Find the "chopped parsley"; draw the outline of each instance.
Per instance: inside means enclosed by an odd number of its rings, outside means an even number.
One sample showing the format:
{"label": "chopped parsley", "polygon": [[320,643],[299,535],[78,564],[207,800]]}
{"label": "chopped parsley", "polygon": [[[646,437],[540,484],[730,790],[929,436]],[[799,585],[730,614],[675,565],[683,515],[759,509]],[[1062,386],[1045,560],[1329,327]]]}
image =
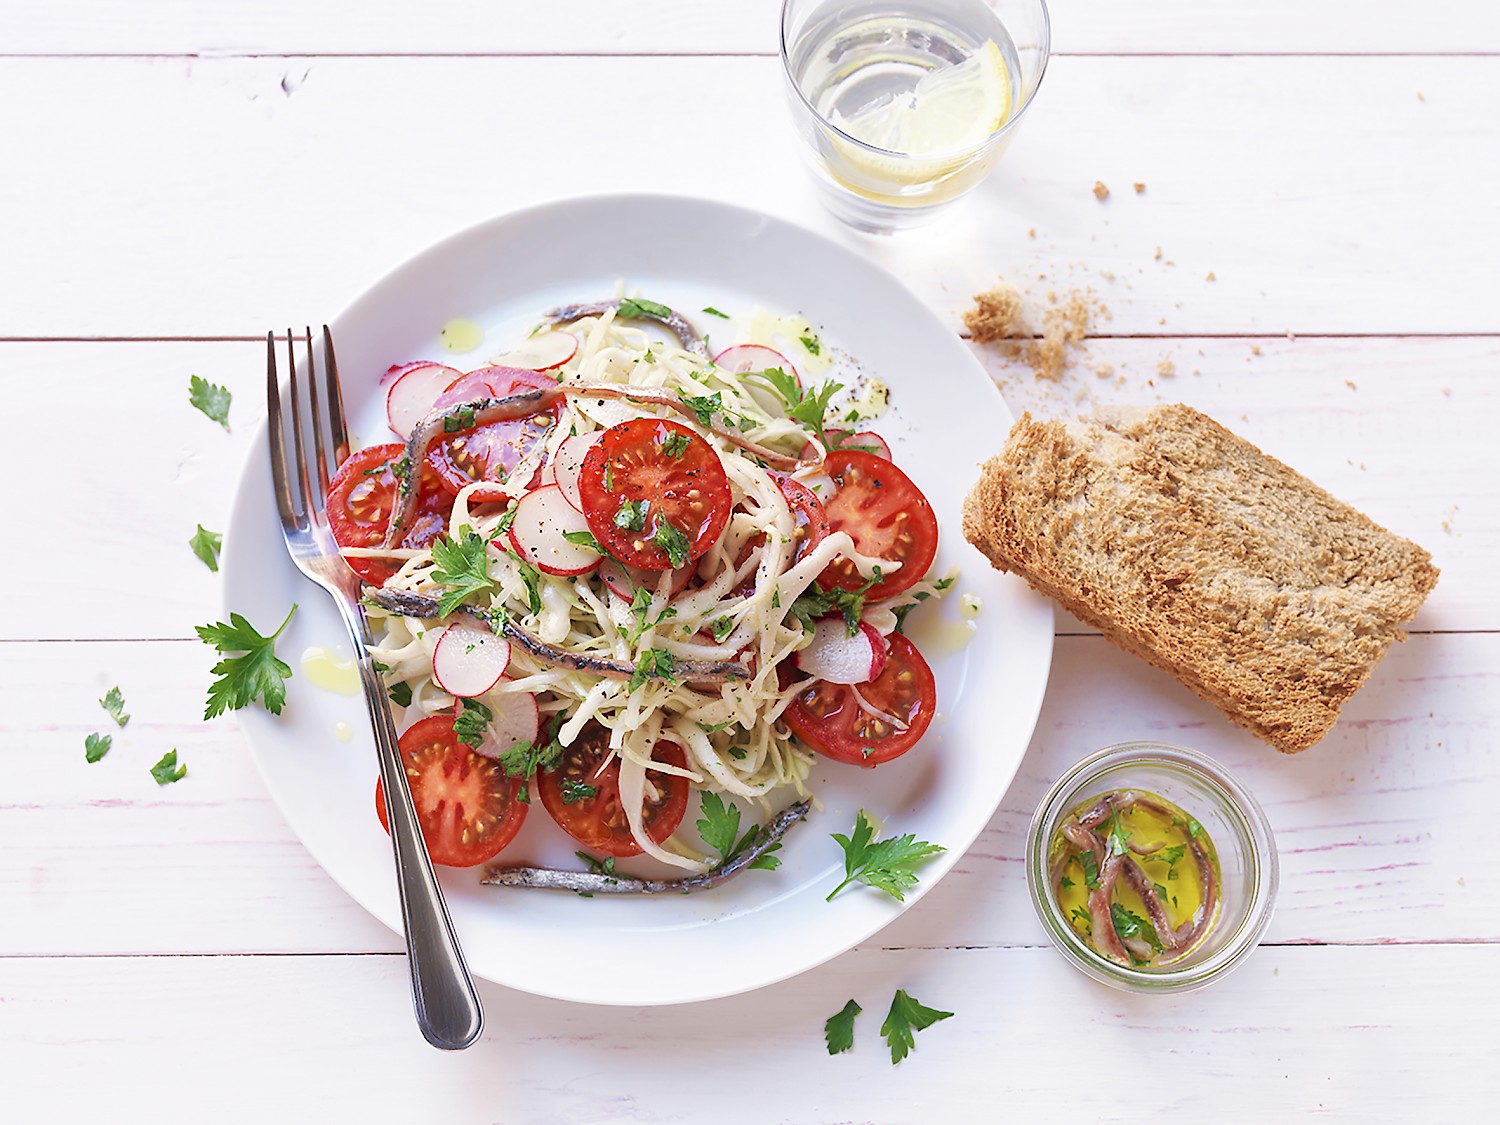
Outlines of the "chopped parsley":
{"label": "chopped parsley", "polygon": [[468,524],[460,527],[457,539],[444,537],[433,541],[431,548],[435,565],[431,572],[431,579],[448,587],[439,599],[437,611],[439,616],[448,616],[469,597],[495,588],[496,584],[489,574],[486,542]]}
{"label": "chopped parsley", "polygon": [[805,349],[812,355],[817,356],[821,354],[821,347],[820,342],[817,336],[813,334],[800,336],[799,339]]}
{"label": "chopped parsley", "polygon": [[612,521],[616,527],[629,531],[643,531],[645,527],[645,520],[650,508],[650,502],[646,500],[632,501],[628,499],[622,502]]}
{"label": "chopped parsley", "polygon": [[675,569],[683,566],[688,561],[691,544],[686,535],[674,525],[665,519],[658,518],[655,532],[652,537],[652,542],[667,555],[671,567]]}
{"label": "chopped parsley", "polygon": [[1083,906],[1075,906],[1070,913],[1069,917],[1075,922],[1085,936],[1091,936],[1092,928],[1091,916]]}
{"label": "chopped parsley", "polygon": [[636,620],[634,628],[628,631],[628,639],[633,643],[649,629],[657,627],[666,621],[677,616],[677,609],[669,604],[654,620],[649,620],[649,611],[653,603],[653,596],[646,587],[637,587],[634,591],[631,608]]}
{"label": "chopped parsley", "polygon": [[779,368],[770,368],[746,377],[763,381],[785,401],[787,415],[813,431],[826,447],[830,444],[824,428],[826,416],[832,397],[843,388],[842,384],[830,380],[811,391],[804,391],[799,385],[796,377]]}
{"label": "chopped parsley", "polygon": [[712,428],[712,418],[715,413],[724,414],[722,392],[715,392],[707,396],[690,396],[683,390],[679,388],[678,393],[683,402],[694,412],[700,424],[706,428]]}
{"label": "chopped parsley", "polygon": [[1106,836],[1107,854],[1111,856],[1122,856],[1127,854],[1130,835],[1124,828],[1119,810],[1114,810],[1108,822],[1108,830]]}
{"label": "chopped parsley", "polygon": [[1101,885],[1098,864],[1095,856],[1090,852],[1080,852],[1077,857],[1085,878],[1085,886],[1089,889],[1098,889]]}
{"label": "chopped parsley", "polygon": [[616,876],[616,858],[612,856],[605,857],[602,861],[588,853],[583,851],[575,851],[574,855],[584,862],[589,872],[610,877]]}
{"label": "chopped parsley", "polygon": [[1176,866],[1184,857],[1186,850],[1186,845],[1176,845],[1169,847],[1165,847],[1154,855],[1147,857],[1148,861],[1164,863],[1168,866],[1167,879],[1172,882],[1178,878]]}
{"label": "chopped parsley", "polygon": [[566,712],[558,712],[553,717],[545,733],[545,741],[534,742],[526,741],[519,742],[500,754],[498,760],[506,776],[522,778],[522,783],[516,798],[524,804],[531,802],[526,780],[538,769],[549,771],[556,769],[564,751],[556,735],[567,718]]}
{"label": "chopped parsley", "polygon": [[[929,599],[933,595],[926,591],[920,591],[913,595],[913,601],[909,604],[900,607],[895,610],[897,621],[896,630],[904,634],[904,626],[907,615],[918,604]],[[955,579],[948,577],[935,581],[934,586],[934,592],[940,593],[954,586]]]}
{"label": "chopped parsley", "polygon": [[[1162,943],[1154,927],[1146,920],[1135,914],[1119,903],[1111,903],[1111,921],[1122,942],[1132,939],[1143,939],[1158,953],[1162,951]],[[1138,960],[1132,952],[1132,961]]]}
{"label": "chopped parsley", "polygon": [[390,699],[400,706],[407,707],[411,705],[413,696],[411,685],[405,681],[399,681],[388,687],[387,692]]}
{"label": "chopped parsley", "polygon": [[690,436],[685,433],[671,432],[662,445],[663,452],[669,457],[679,459],[684,456],[691,442]]}
{"label": "chopped parsley", "polygon": [[118,726],[123,728],[129,721],[130,715],[123,712],[124,702],[122,692],[118,686],[113,686],[99,702],[101,706],[114,720]]}
{"label": "chopped parsley", "polygon": [[97,762],[109,751],[113,738],[107,734],[102,734],[95,732],[86,736],[85,743],[85,754],[86,762],[91,763]]}
{"label": "chopped parsley", "polygon": [[461,708],[454,717],[453,725],[456,738],[460,742],[476,748],[482,745],[490,722],[494,718],[492,709],[472,698],[464,698],[460,700]]}
{"label": "chopped parsley", "polygon": [[632,693],[644,685],[648,679],[657,678],[664,679],[670,682],[674,680],[676,667],[676,657],[665,649],[653,648],[641,655],[634,671],[630,677],[627,690]]}
{"label": "chopped parsley", "polygon": [[222,534],[209,531],[199,524],[195,533],[188,542],[193,553],[213,572],[217,572],[219,568],[218,561],[223,539]]}
{"label": "chopped parsley", "polygon": [[186,766],[178,764],[176,748],[167,752],[149,771],[159,786],[174,783],[185,777],[187,773]]}
{"label": "chopped parsley", "polygon": [[[720,854],[720,867],[755,845],[764,829],[760,824],[752,825],[743,835],[739,834],[741,811],[733,802],[726,802],[714,793],[705,790],[700,797],[701,818],[696,821],[696,826],[705,844]],[[771,854],[781,848],[779,841],[749,864],[752,869],[774,870],[780,866],[781,860]]]}
{"label": "chopped parsley", "polygon": [[567,805],[597,796],[599,792],[599,787],[572,779],[564,779],[561,784],[561,793],[563,804]]}
{"label": "chopped parsley", "polygon": [[729,315],[712,306],[706,306],[701,311],[710,315],[725,319],[730,319]]}
{"label": "chopped parsley", "polygon": [[717,733],[735,724],[736,720],[732,719],[721,722],[712,724],[698,723],[700,729],[709,734]]}
{"label": "chopped parsley", "polygon": [[475,414],[473,406],[465,406],[443,418],[444,432],[451,434],[473,427],[475,419]]}
{"label": "chopped parsley", "polygon": [[540,587],[542,581],[540,571],[535,567],[523,560],[518,560],[518,568],[521,579],[527,591],[529,609],[532,614],[539,614],[542,609],[542,601]]}
{"label": "chopped parsley", "polygon": [[590,531],[584,530],[582,531],[564,532],[563,537],[567,542],[593,550],[601,554],[605,553],[604,548]]}
{"label": "chopped parsley", "polygon": [[1066,890],[1072,888],[1077,884],[1069,877],[1065,875],[1061,877],[1059,884],[1060,889]]}
{"label": "chopped parsley", "polygon": [[622,298],[619,303],[617,310],[617,316],[625,319],[639,319],[646,318],[665,319],[672,316],[672,310],[667,306],[642,298]]}
{"label": "chopped parsley", "polygon": [[231,392],[225,387],[211,383],[195,374],[190,377],[189,403],[210,419],[222,425],[225,430],[229,432],[228,414],[232,399]]}
{"label": "chopped parsley", "polygon": [[874,575],[855,590],[850,591],[837,587],[826,590],[815,580],[806,591],[794,601],[791,611],[808,631],[812,630],[819,619],[833,612],[840,612],[844,619],[847,635],[852,637],[857,633],[867,594],[881,579],[881,571],[876,567]]}
{"label": "chopped parsley", "polygon": [[874,840],[874,828],[862,808],[858,813],[851,835],[831,834],[844,851],[846,878],[826,897],[829,902],[852,882],[859,882],[883,891],[899,901],[904,900],[905,891],[916,885],[919,879],[915,869],[946,849],[926,841],[919,841],[909,834],[878,841]]}
{"label": "chopped parsley", "polygon": [[890,1049],[892,1064],[898,1064],[914,1047],[914,1032],[925,1029],[935,1023],[950,1017],[955,1013],[928,1008],[898,988],[881,1029],[881,1033]]}
{"label": "chopped parsley", "polygon": [[236,656],[226,656],[210,669],[217,678],[210,684],[204,718],[210,719],[228,710],[242,709],[258,698],[271,714],[280,714],[285,700],[285,680],[291,677],[292,669],[275,655],[274,643],[290,622],[298,607],[294,604],[277,630],[269,636],[263,636],[239,613],[230,613],[230,625],[220,622],[194,627],[198,636],[222,654],[240,653]]}
{"label": "chopped parsley", "polygon": [[832,1055],[850,1050],[853,1044],[853,1023],[855,1018],[862,1010],[861,1006],[851,998],[840,1011],[827,1019],[824,1026],[824,1032],[828,1053]]}
{"label": "chopped parsley", "polygon": [[722,644],[735,627],[734,621],[727,616],[721,616],[714,619],[710,624],[710,631],[716,643]]}

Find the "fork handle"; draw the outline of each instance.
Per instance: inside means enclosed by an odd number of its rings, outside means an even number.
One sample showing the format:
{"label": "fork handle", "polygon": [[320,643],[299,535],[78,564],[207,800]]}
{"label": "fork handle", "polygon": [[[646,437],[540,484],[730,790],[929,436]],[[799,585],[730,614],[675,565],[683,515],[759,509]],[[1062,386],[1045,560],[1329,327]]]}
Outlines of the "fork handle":
{"label": "fork handle", "polygon": [[430,861],[399,752],[397,736],[387,703],[386,689],[367,650],[368,626],[358,605],[336,598],[352,639],[375,740],[395,862],[413,996],[418,1024],[426,1040],[439,1049],[458,1050],[469,1046],[481,1035],[483,1012]]}

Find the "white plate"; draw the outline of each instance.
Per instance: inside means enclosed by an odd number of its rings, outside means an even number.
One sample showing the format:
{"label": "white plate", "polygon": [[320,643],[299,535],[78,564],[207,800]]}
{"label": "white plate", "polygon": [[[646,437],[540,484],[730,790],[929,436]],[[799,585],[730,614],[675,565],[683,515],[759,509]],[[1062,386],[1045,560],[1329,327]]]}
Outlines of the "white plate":
{"label": "white plate", "polygon": [[[517,342],[543,311],[563,302],[608,297],[622,280],[642,295],[684,310],[712,335],[714,317],[692,314],[706,304],[737,311],[754,305],[808,315],[824,341],[891,385],[891,413],[877,426],[938,513],[942,535],[937,567],[961,566],[959,586],[924,625],[957,620],[957,595],[967,591],[982,599],[977,638],[959,651],[927,651],[939,685],[939,715],[920,747],[874,771],[821,762],[811,781],[825,807],[791,830],[776,872],[753,871],[712,892],[661,898],[612,898],[483,888],[476,870],[442,869],[441,879],[469,966],[477,976],[540,995],[593,1003],[646,1005],[693,1001],[748,991],[816,966],[870,936],[920,899],[972,843],[994,812],[1021,761],[1042,701],[1054,637],[1051,606],[1013,577],[998,575],[960,535],[960,510],[980,461],[998,448],[1012,421],[997,392],[956,335],[881,268],[818,235],[762,214],[701,200],[651,196],[612,196],[560,202],[495,219],[432,247],[379,282],[332,323],[356,445],[390,440],[376,381],[391,363],[427,357],[468,368]],[[390,846],[374,815],[374,750],[361,700],[320,691],[298,674],[279,719],[254,706],[240,715],[266,783],[296,834],[335,880],[386,926],[400,926]],[[331,601],[291,566],[279,533],[262,439],[256,443],[238,489],[223,565],[226,606],[269,630],[295,600],[301,608],[277,649],[295,667],[305,646],[321,642],[348,651]],[[828,834],[849,831],[860,806],[879,816],[890,833],[908,832],[946,846],[904,905],[859,885],[825,903],[842,872],[842,852]],[[535,808],[506,858],[527,861],[572,858],[543,809]],[[487,331],[486,345],[470,356],[450,357],[439,344],[439,330],[455,316],[473,320]],[[340,720],[357,731],[349,743],[333,737]]]}

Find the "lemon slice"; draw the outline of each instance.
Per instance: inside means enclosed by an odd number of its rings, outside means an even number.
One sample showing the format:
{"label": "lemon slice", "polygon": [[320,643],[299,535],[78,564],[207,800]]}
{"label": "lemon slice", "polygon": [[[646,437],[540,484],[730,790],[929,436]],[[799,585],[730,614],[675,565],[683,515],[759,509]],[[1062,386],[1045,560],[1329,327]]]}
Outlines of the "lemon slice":
{"label": "lemon slice", "polygon": [[987,40],[972,56],[960,63],[934,70],[923,76],[909,94],[833,122],[851,137],[877,148],[914,156],[931,156],[977,148],[1008,120],[1012,104],[1010,75],[996,42]]}

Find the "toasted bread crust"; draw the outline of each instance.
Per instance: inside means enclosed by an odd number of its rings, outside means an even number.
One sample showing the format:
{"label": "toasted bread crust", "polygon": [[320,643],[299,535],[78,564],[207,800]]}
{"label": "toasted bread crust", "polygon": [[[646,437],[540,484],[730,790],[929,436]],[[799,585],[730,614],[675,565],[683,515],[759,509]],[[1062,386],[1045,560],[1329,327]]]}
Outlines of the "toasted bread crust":
{"label": "toasted bread crust", "polygon": [[1420,606],[1439,576],[1426,550],[1384,529],[1291,469],[1186,405],[1173,405],[1075,423],[1036,422],[1027,414],[1015,424],[1000,456],[989,460],[964,506],[963,534],[999,568],[1014,572],[1123,647],[1174,676],[1239,723],[1283,752],[1300,752],[1321,739]]}

